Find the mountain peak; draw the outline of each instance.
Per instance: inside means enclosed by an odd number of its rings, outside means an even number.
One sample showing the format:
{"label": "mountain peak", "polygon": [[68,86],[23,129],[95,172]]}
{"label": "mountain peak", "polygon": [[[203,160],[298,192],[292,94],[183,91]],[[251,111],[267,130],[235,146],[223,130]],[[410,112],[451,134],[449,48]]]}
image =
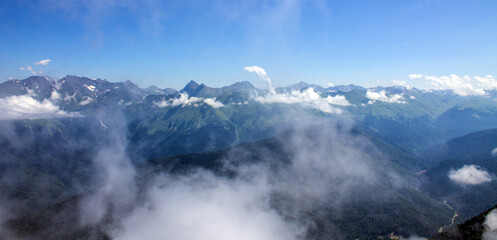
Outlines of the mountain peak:
{"label": "mountain peak", "polygon": [[195,89],[200,86],[198,83],[193,80],[191,80],[185,87],[185,88],[189,87],[187,88],[191,88]]}
{"label": "mountain peak", "polygon": [[193,95],[191,94],[196,91],[200,86],[199,84],[192,80],[179,92],[185,92],[189,94],[189,95]]}

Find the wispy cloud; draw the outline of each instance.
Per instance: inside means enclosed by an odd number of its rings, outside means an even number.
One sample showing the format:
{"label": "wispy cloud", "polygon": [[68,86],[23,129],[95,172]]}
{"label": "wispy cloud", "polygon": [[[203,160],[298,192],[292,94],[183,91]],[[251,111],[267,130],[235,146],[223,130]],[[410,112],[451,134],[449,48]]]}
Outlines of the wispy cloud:
{"label": "wispy cloud", "polygon": [[496,155],[497,157],[497,147],[491,151],[491,155],[495,157]]}
{"label": "wispy cloud", "polygon": [[19,67],[18,69],[21,71],[28,71],[32,73],[34,75],[38,75],[38,73],[30,66],[26,66],[28,67]]}
{"label": "wispy cloud", "polygon": [[55,12],[71,21],[75,21],[81,23],[85,29],[84,33],[86,38],[95,46],[102,46],[105,41],[107,24],[120,17],[125,16],[130,21],[136,24],[141,29],[143,33],[156,35],[163,31],[164,27],[164,21],[169,9],[167,6],[180,4],[178,3],[165,4],[165,2],[158,0],[149,0],[145,1],[131,0],[122,1],[114,0],[99,0],[77,1],[40,0],[38,8],[42,10]]}
{"label": "wispy cloud", "polygon": [[266,71],[262,68],[258,66],[247,66],[243,68],[244,71],[256,73],[259,77],[267,82],[267,86],[269,91],[274,94],[275,92],[274,88],[273,88],[271,79],[268,76]]}
{"label": "wispy cloud", "polygon": [[43,59],[45,60],[41,60],[35,63],[35,65],[41,65],[45,66],[49,64],[51,61],[51,59]]}
{"label": "wispy cloud", "polygon": [[[43,69],[40,68],[36,69],[35,69],[30,65],[31,66],[23,67],[22,67],[17,68],[21,71],[28,71],[32,73],[34,75],[42,75],[43,73]],[[34,64],[34,65],[45,66],[49,65],[49,64],[51,61],[51,59],[44,59],[39,61],[35,63]]]}
{"label": "wispy cloud", "polygon": [[464,165],[463,167],[457,170],[450,170],[448,175],[449,179],[458,184],[463,185],[477,185],[485,183],[492,181],[492,178],[489,172],[488,172],[479,166],[475,165]]}

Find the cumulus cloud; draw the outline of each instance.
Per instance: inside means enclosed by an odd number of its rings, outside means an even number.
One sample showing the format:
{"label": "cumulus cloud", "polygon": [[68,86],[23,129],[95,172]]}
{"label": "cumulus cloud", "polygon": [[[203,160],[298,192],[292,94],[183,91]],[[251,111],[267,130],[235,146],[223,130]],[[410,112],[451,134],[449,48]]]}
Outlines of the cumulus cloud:
{"label": "cumulus cloud", "polygon": [[256,73],[259,77],[267,82],[267,86],[269,91],[274,94],[275,92],[274,88],[273,88],[271,79],[268,76],[266,72],[263,68],[256,66],[247,66],[243,68],[244,71]]}
{"label": "cumulus cloud", "polygon": [[497,82],[492,75],[487,75],[483,77],[476,76],[472,78],[468,76],[463,76],[461,77],[455,74],[451,74],[450,76],[425,76],[426,83],[432,86],[436,90],[452,90],[456,94],[463,96],[474,95],[472,96],[485,95],[487,90],[493,90],[497,89]]}
{"label": "cumulus cloud", "polygon": [[204,103],[205,103],[209,105],[214,108],[217,108],[224,107],[224,104],[220,102],[216,101],[216,99],[214,98],[205,98],[207,99],[203,99]]}
{"label": "cumulus cloud", "polygon": [[489,213],[486,217],[484,224],[485,230],[484,228],[484,232],[482,236],[482,240],[493,240],[497,239],[497,210],[494,209],[494,210]]}
{"label": "cumulus cloud", "polygon": [[154,105],[161,108],[166,107],[170,107],[183,106],[181,107],[190,106],[199,106],[199,104],[204,103],[214,108],[217,108],[224,107],[224,104],[215,100],[215,98],[206,98],[206,99],[195,97],[191,97],[186,93],[181,93],[179,97],[178,98],[174,98],[170,100],[163,100],[159,102],[155,102]]}
{"label": "cumulus cloud", "polygon": [[72,117],[76,117],[81,115],[79,113],[71,112],[66,112],[60,109],[49,100],[45,99],[41,101],[34,99],[32,93],[27,93],[29,94],[18,96],[11,96],[3,98],[0,98],[0,119],[36,119],[53,118]]}
{"label": "cumulus cloud", "polygon": [[483,77],[475,76],[474,79],[478,87],[479,87],[486,90],[493,90],[497,89],[497,82],[492,75],[487,75]]}
{"label": "cumulus cloud", "polygon": [[408,75],[409,79],[413,80],[417,79],[421,79],[423,76],[423,74],[410,74]]}
{"label": "cumulus cloud", "polygon": [[326,99],[326,100],[329,104],[343,106],[349,106],[351,105],[349,101],[344,97],[346,96],[341,95],[338,95],[334,96],[328,96]]}
{"label": "cumulus cloud", "polygon": [[464,165],[463,167],[457,170],[450,170],[448,175],[449,179],[458,184],[463,185],[477,185],[485,183],[492,181],[492,178],[489,172],[488,172],[479,166],[475,165]]}
{"label": "cumulus cloud", "polygon": [[403,94],[394,94],[387,96],[386,92],[384,90],[378,91],[380,92],[375,92],[369,89],[366,93],[366,98],[371,99],[368,103],[371,104],[376,103],[374,102],[379,101],[389,103],[394,103],[405,104],[406,102],[404,97]]}
{"label": "cumulus cloud", "polygon": [[308,107],[319,110],[326,113],[341,113],[342,110],[334,107],[329,104],[345,106],[351,105],[344,96],[338,95],[333,97],[329,96],[326,98],[321,97],[319,93],[315,92],[313,88],[308,88],[303,91],[294,90],[290,92],[280,93],[273,93],[267,94],[263,96],[257,96],[252,99],[256,101],[265,104],[277,103],[290,104],[301,104],[306,107]]}
{"label": "cumulus cloud", "polygon": [[45,66],[48,65],[51,61],[51,59],[44,59],[42,60],[41,60],[35,63],[35,65],[41,65]]}

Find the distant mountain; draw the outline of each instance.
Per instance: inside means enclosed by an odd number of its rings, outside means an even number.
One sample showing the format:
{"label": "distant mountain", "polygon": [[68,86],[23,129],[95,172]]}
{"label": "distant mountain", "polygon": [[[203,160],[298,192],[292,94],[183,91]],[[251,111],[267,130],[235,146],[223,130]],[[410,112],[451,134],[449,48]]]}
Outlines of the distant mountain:
{"label": "distant mountain", "polygon": [[148,88],[144,89],[147,94],[162,94],[163,92],[163,90],[162,90],[156,86],[154,85],[149,86]]}
{"label": "distant mountain", "polygon": [[327,91],[326,89],[318,85],[314,84],[309,84],[302,81],[298,82],[298,83],[285,87],[275,88],[276,92],[280,93],[284,92],[299,91],[305,90],[309,88],[313,88],[314,90],[322,93],[326,93]]}
{"label": "distant mountain", "polygon": [[190,96],[199,97],[211,98],[212,97],[218,97],[226,94],[230,94],[238,92],[252,92],[257,90],[251,83],[246,81],[240,82],[235,83],[231,85],[219,88],[215,88],[209,87],[204,84],[199,85],[199,84],[192,80],[179,92],[184,92],[189,94]]}
{"label": "distant mountain", "polygon": [[[270,136],[276,132],[271,130],[282,124],[277,119],[277,113],[280,117],[289,113],[286,121],[297,112],[322,119],[330,118],[308,107],[310,103],[284,104],[290,91],[302,92],[310,88],[320,93],[323,102],[326,97],[343,98],[351,105],[333,107],[342,109],[364,130],[398,146],[408,152],[418,154],[433,145],[478,130],[497,127],[497,102],[493,100],[491,92],[488,96],[464,97],[445,91],[426,91],[401,87],[379,87],[367,89],[356,85],[342,85],[326,88],[302,82],[283,88],[277,88],[277,93],[282,94],[273,98],[280,102],[270,103],[262,103],[254,100],[255,96],[263,97],[270,96],[268,91],[258,89],[248,82],[239,82],[220,88],[211,87],[191,81],[180,92],[170,88],[160,89],[154,86],[147,89],[141,89],[130,81],[114,83],[99,79],[92,79],[69,75],[59,80],[54,80],[47,77],[36,76],[21,80],[11,80],[0,84],[0,97],[30,94],[39,101],[47,99],[64,111],[88,114],[99,109],[119,108],[127,112],[129,121],[133,122],[131,134],[135,140],[146,138],[155,139],[160,143],[151,144],[165,150],[157,154],[176,154],[199,151],[208,151]],[[208,128],[211,135],[224,139],[222,144],[213,144],[211,148],[199,147],[168,147],[180,142],[185,146],[202,146],[198,142],[174,137],[180,135],[188,136],[193,139],[202,139],[199,134],[206,130],[205,126],[218,126]],[[196,104],[183,104],[177,101],[176,105],[158,107],[157,103],[173,101],[180,98],[180,93],[187,93],[189,97],[197,97]],[[201,100],[208,98],[218,102],[216,106],[222,106],[215,109]],[[292,101],[312,101],[306,97],[294,95]],[[165,149],[176,149],[173,153]]]}
{"label": "distant mountain", "polygon": [[27,78],[23,80],[10,80],[0,84],[0,98],[3,98],[9,96],[24,95],[31,91],[37,96],[34,97],[38,100],[49,98],[51,94],[55,87],[55,81],[47,77],[41,76],[33,76]]}
{"label": "distant mountain", "polygon": [[[484,96],[460,96],[448,91],[429,91],[399,87],[364,88],[353,84],[326,88],[302,82],[283,88],[278,88],[276,93],[258,89],[248,82],[239,82],[225,87],[215,88],[191,81],[181,90],[153,87],[142,89],[130,81],[113,83],[108,81],[68,75],[58,80],[36,75],[23,80],[10,80],[0,84],[0,99],[7,104],[0,106],[0,112],[20,101],[34,102],[31,106],[79,113],[44,119],[0,119],[0,176],[8,176],[17,181],[0,181],[0,201],[6,196],[16,200],[12,208],[30,216],[29,220],[51,223],[44,216],[52,213],[64,202],[82,195],[96,187],[87,179],[103,169],[91,164],[91,159],[98,157],[98,149],[114,142],[112,129],[121,125],[126,155],[136,165],[150,171],[182,174],[200,167],[221,177],[235,177],[237,173],[224,164],[229,155],[238,157],[233,166],[266,162],[269,167],[285,169],[293,152],[285,144],[291,132],[311,123],[339,123],[338,126],[350,126],[350,135],[372,143],[374,147],[363,149],[372,157],[367,160],[382,177],[379,182],[369,182],[359,189],[353,191],[359,195],[340,212],[329,206],[316,210],[305,212],[312,223],[307,235],[308,239],[358,238],[365,239],[386,236],[393,232],[406,236],[410,234],[431,235],[442,225],[447,226],[456,210],[458,214],[457,222],[482,211],[497,203],[497,187],[494,180],[477,186],[461,186],[448,179],[448,172],[472,164],[480,166],[493,176],[497,171],[497,162],[491,153],[497,146],[497,93],[491,92]],[[314,146],[326,146],[344,139],[339,137],[317,142],[313,135],[330,130],[320,125],[313,125],[305,131]],[[284,195],[275,195],[272,205],[282,207],[288,204]],[[374,193],[386,193],[382,201],[370,201]],[[398,173],[398,185],[388,181],[393,173]],[[322,110],[339,109],[341,114]],[[99,230],[94,230],[102,237],[107,237]],[[311,156],[315,153],[310,150],[304,156]],[[335,149],[351,147],[343,144]]]}
{"label": "distant mountain", "polygon": [[350,84],[348,85],[340,85],[327,88],[329,89],[329,90],[338,92],[345,93],[355,90],[362,90],[362,91],[366,90],[366,88],[356,85]]}

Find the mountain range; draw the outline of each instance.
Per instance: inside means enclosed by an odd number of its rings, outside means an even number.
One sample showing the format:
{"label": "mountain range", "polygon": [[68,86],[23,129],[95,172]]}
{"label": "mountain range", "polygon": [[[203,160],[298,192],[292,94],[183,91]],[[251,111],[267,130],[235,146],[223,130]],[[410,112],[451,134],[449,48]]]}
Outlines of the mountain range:
{"label": "mountain range", "polygon": [[[497,91],[488,91],[483,96],[462,96],[450,91],[425,90],[395,86],[369,88],[353,85],[326,87],[302,82],[270,90],[257,88],[249,82],[239,82],[220,88],[214,88],[191,81],[181,90],[153,87],[142,89],[130,81],[113,83],[106,80],[69,76],[57,80],[42,76],[35,76],[20,80],[11,80],[0,84],[0,157],[0,204],[8,217],[1,218],[6,234],[0,237],[54,239],[70,237],[74,239],[106,239],[120,236],[115,228],[142,206],[154,188],[169,189],[165,183],[158,184],[156,179],[166,174],[172,183],[184,178],[178,184],[205,178],[205,174],[213,174],[214,187],[229,181],[235,190],[240,186],[260,184],[256,179],[265,179],[260,195],[267,196],[267,208],[293,229],[305,228],[297,234],[302,239],[372,239],[419,235],[429,237],[495,205],[497,198],[495,181],[497,149]],[[80,211],[84,201],[95,193],[106,196],[101,219],[81,225],[81,215],[66,213]],[[104,191],[108,185],[128,181],[137,188],[124,204],[115,201],[112,194]],[[458,173],[482,174],[478,182],[464,182]],[[64,225],[60,222],[79,222]]]}

